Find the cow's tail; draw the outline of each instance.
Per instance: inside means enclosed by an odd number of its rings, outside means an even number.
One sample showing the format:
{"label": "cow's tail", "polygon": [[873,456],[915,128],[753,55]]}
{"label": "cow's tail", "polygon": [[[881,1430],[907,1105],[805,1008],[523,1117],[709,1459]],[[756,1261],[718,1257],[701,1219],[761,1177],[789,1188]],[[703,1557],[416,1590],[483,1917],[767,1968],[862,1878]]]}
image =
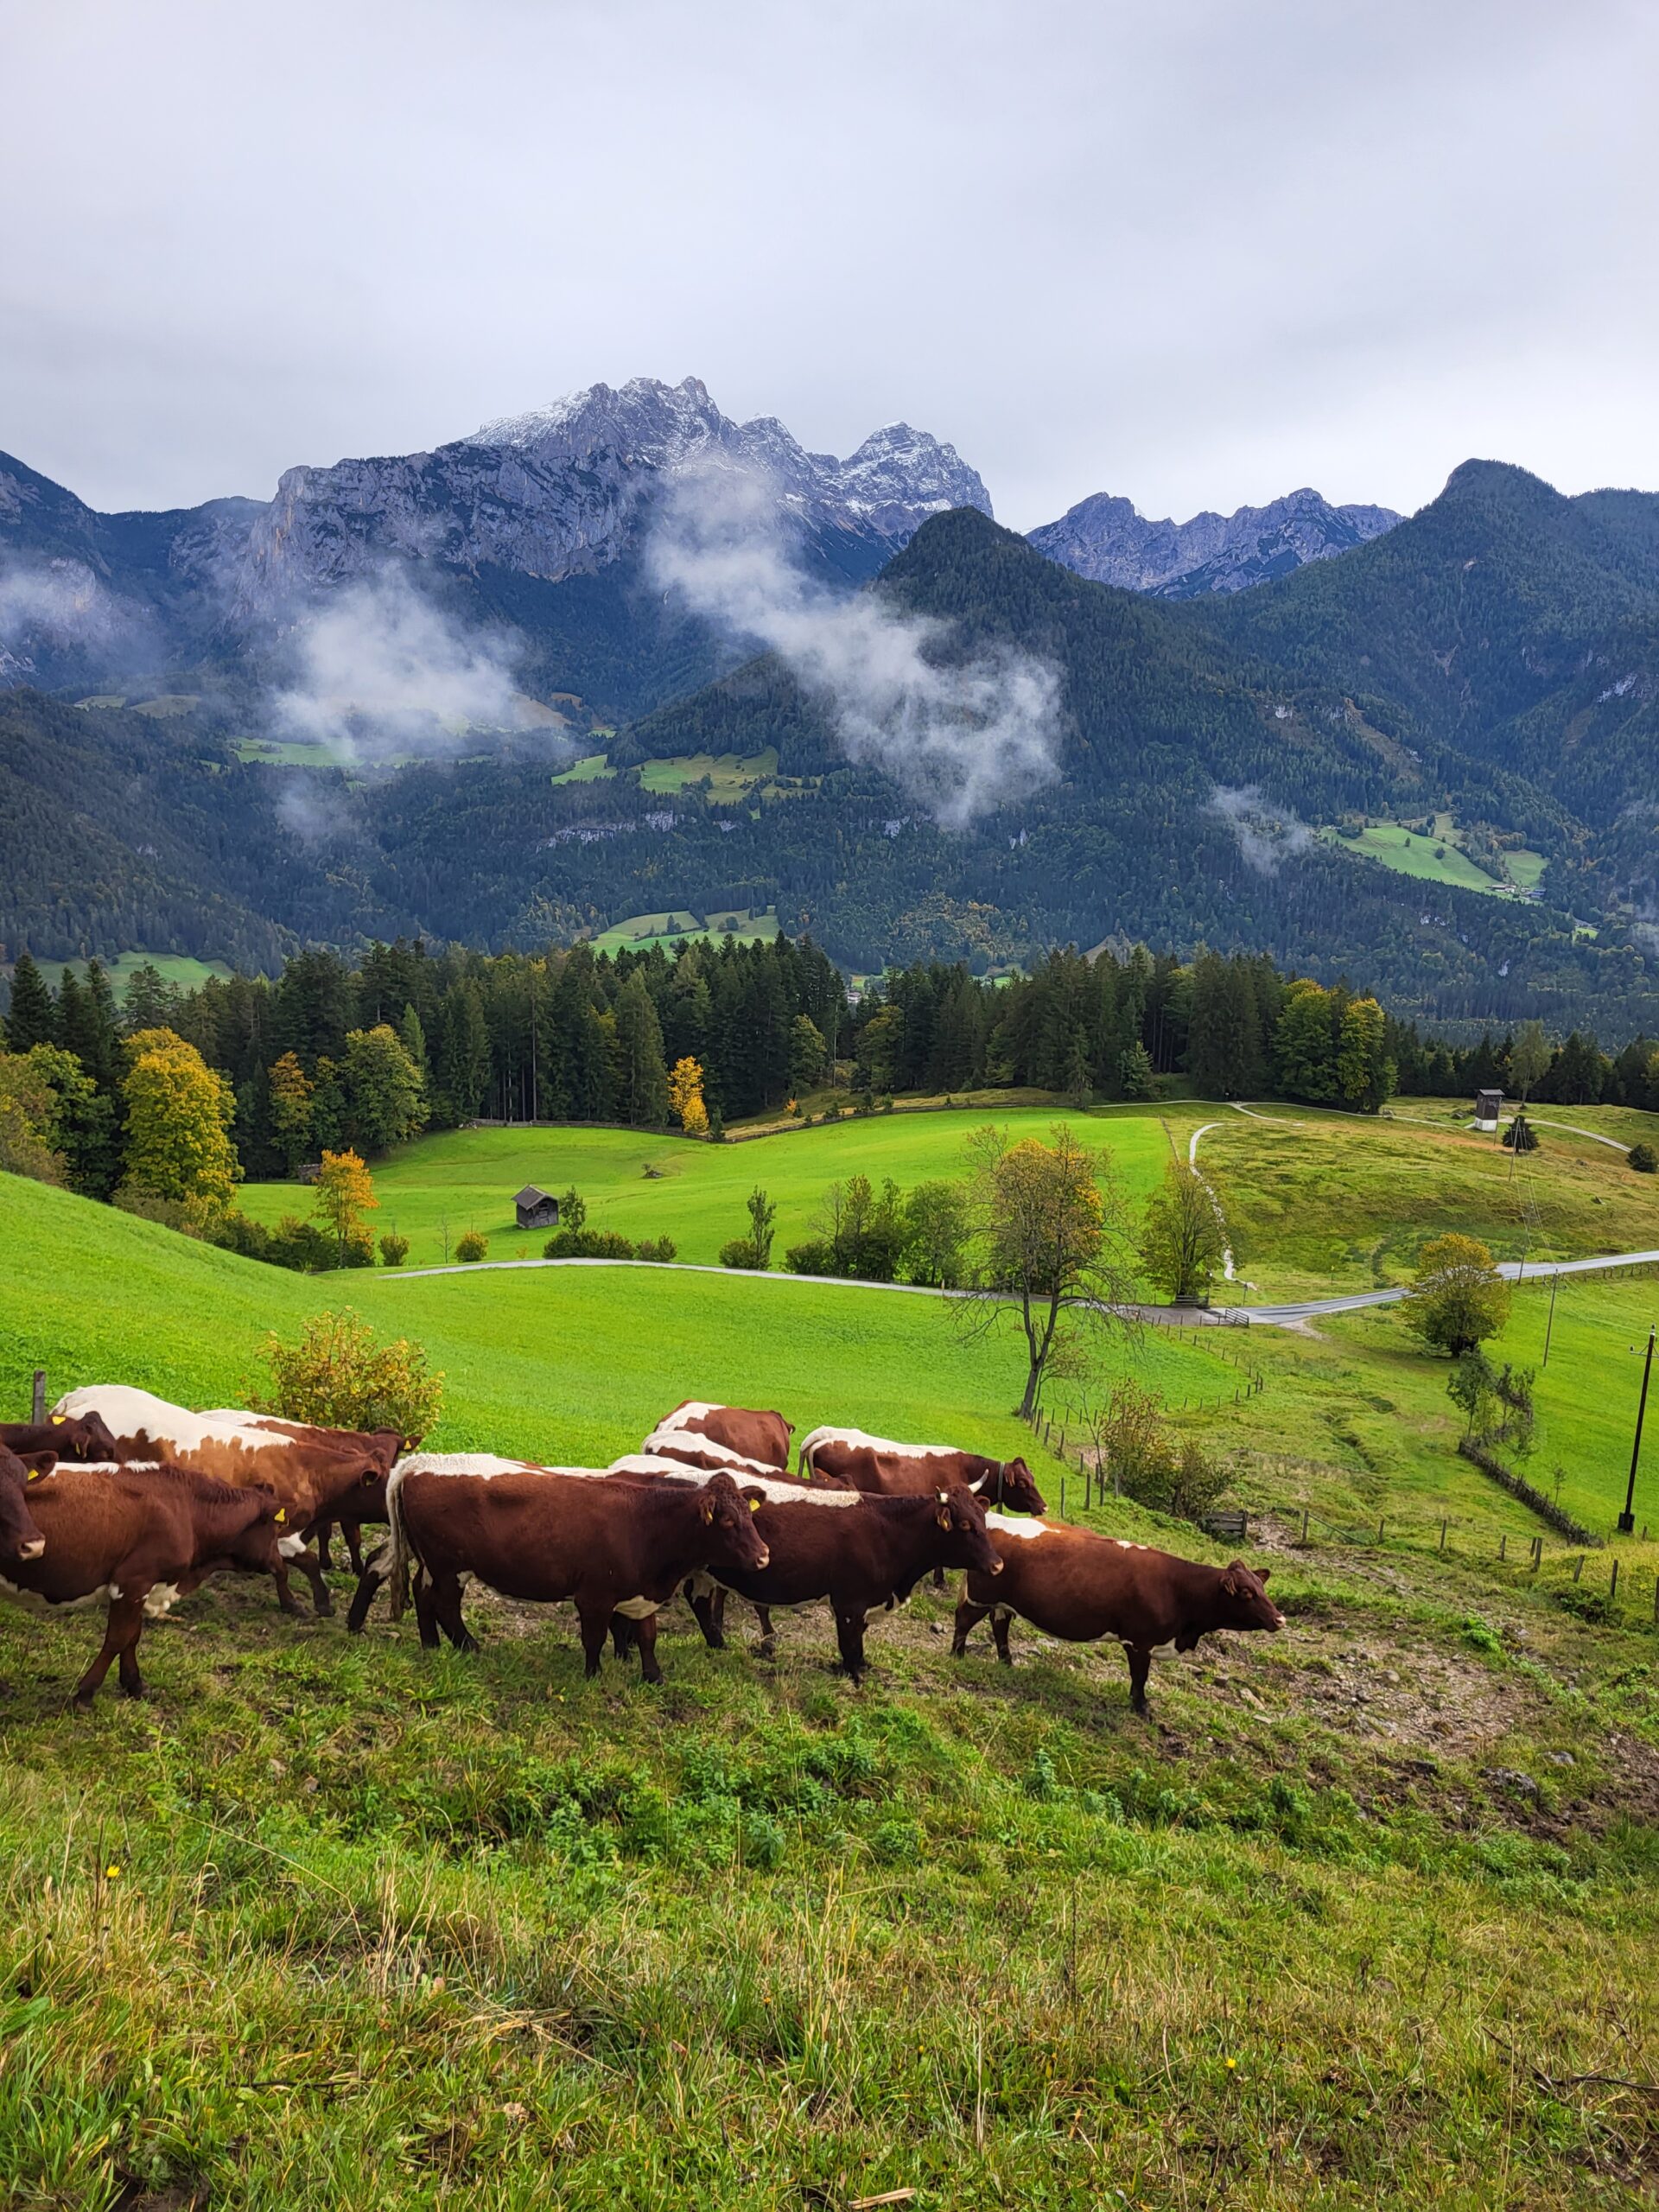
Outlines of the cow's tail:
{"label": "cow's tail", "polygon": [[805,1480],[812,1479],[817,1471],[810,1455],[812,1439],[810,1435],[803,1440],[798,1459],[798,1473],[800,1478]]}
{"label": "cow's tail", "polygon": [[411,1469],[411,1463],[406,1459],[395,1463],[387,1479],[386,1503],[391,1532],[389,1541],[377,1551],[376,1564],[391,1584],[391,1617],[395,1622],[402,1618],[408,1593],[408,1571],[411,1554],[401,1502],[403,1479]]}

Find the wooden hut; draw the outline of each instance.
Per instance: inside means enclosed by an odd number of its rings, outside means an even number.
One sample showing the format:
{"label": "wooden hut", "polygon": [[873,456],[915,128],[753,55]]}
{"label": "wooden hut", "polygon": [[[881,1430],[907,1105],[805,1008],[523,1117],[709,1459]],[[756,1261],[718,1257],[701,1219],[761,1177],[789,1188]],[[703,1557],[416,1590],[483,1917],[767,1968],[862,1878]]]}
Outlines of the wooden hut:
{"label": "wooden hut", "polygon": [[536,1186],[525,1185],[515,1197],[517,1226],[521,1230],[556,1229],[559,1223],[559,1205],[557,1198]]}
{"label": "wooden hut", "polygon": [[1500,1089],[1484,1089],[1478,1091],[1475,1104],[1475,1126],[1478,1131],[1495,1132],[1497,1128],[1503,1105],[1503,1095]]}

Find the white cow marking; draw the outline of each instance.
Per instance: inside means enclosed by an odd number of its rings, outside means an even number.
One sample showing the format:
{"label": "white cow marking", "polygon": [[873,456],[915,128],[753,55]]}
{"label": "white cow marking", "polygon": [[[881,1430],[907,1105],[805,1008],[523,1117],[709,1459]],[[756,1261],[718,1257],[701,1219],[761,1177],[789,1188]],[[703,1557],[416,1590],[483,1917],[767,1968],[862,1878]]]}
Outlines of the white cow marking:
{"label": "white cow marking", "polygon": [[1027,1541],[1033,1541],[1051,1532],[1046,1523],[1034,1518],[1015,1518],[995,1512],[988,1512],[985,1517],[988,1528]]}
{"label": "white cow marking", "polygon": [[817,1448],[832,1443],[881,1452],[916,1458],[958,1455],[961,1447],[953,1445],[906,1443],[884,1439],[855,1429],[824,1427],[814,1430],[803,1442],[800,1452],[810,1461]]}
{"label": "white cow marking", "polygon": [[[775,1470],[768,1473],[743,1474],[739,1479],[742,1490],[760,1489],[769,1503],[816,1505],[824,1507],[851,1507],[860,1503],[862,1493],[797,1485],[778,1481]],[[699,1487],[706,1485],[720,1470],[698,1469],[677,1460],[634,1454],[618,1459],[604,1472],[655,1474]]]}

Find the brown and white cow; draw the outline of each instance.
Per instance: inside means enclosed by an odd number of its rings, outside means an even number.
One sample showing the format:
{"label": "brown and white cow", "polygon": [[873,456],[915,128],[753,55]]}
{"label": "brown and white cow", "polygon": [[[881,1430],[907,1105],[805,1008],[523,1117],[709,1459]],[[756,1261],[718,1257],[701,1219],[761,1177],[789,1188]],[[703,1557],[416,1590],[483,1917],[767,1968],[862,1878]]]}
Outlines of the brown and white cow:
{"label": "brown and white cow", "polygon": [[756,1509],[723,1471],[702,1482],[600,1479],[526,1469],[486,1476],[441,1474],[398,1464],[387,1487],[393,1541],[391,1575],[396,1594],[405,1560],[416,1562],[415,1600],[423,1643],[435,1647],[441,1630],[458,1649],[478,1648],[460,1614],[462,1582],[470,1574],[507,1597],[536,1602],[575,1601],[588,1676],[597,1675],[606,1633],[618,1612],[637,1618],[642,1674],[647,1681],[662,1680],[655,1656],[656,1612],[690,1575],[700,1572],[741,1573],[764,1566],[768,1554],[756,1528]]}
{"label": "brown and white cow", "polygon": [[1154,1653],[1192,1650],[1202,1637],[1224,1630],[1278,1631],[1285,1618],[1266,1593],[1267,1569],[1253,1570],[1239,1560],[1223,1569],[1077,1528],[990,1516],[987,1529],[1004,1570],[995,1582],[970,1572],[956,1616],[953,1656],[963,1656],[969,1631],[989,1612],[999,1659],[1010,1665],[1009,1622],[1016,1612],[1051,1637],[1077,1642],[1114,1637],[1122,1644],[1129,1669],[1132,1707],[1138,1714],[1147,1712],[1146,1685]]}
{"label": "brown and white cow", "polygon": [[44,1535],[29,1512],[27,1493],[31,1482],[52,1472],[55,1461],[52,1453],[30,1454],[27,1460],[8,1449],[0,1446],[0,1573],[10,1564],[38,1560],[44,1550]]}
{"label": "brown and white cow", "polygon": [[803,1441],[798,1463],[803,1474],[813,1479],[843,1482],[875,1496],[925,1495],[939,1487],[959,1484],[971,1490],[988,1508],[1043,1515],[1046,1504],[1023,1457],[1004,1462],[950,1446],[908,1444],[877,1437],[859,1430],[827,1427],[814,1429]]}
{"label": "brown and white cow", "polygon": [[331,1569],[330,1539],[336,1524],[344,1536],[353,1572],[360,1576],[365,1570],[360,1535],[364,1523],[386,1523],[385,1478],[397,1457],[410,1446],[395,1428],[365,1432],[294,1422],[264,1414],[246,1414],[235,1409],[216,1409],[206,1418],[232,1420],[300,1443],[313,1439],[340,1452],[378,1452],[385,1459],[385,1472],[375,1480],[365,1480],[351,1492],[333,1517],[320,1520],[306,1535],[315,1545],[320,1567],[325,1573]]}
{"label": "brown and white cow", "polygon": [[73,1417],[55,1412],[43,1423],[0,1424],[0,1445],[19,1454],[51,1450],[58,1459],[81,1463],[112,1461],[116,1458],[115,1440],[100,1417],[94,1414]]}
{"label": "brown and white cow", "polygon": [[741,1408],[690,1400],[680,1404],[658,1425],[652,1437],[659,1443],[664,1432],[708,1439],[764,1465],[783,1470],[788,1468],[793,1425],[778,1412]]}
{"label": "brown and white cow", "polygon": [[251,1486],[236,1487],[174,1465],[63,1465],[29,1486],[26,1507],[42,1541],[34,1556],[7,1560],[0,1548],[0,1597],[46,1613],[76,1610],[108,1601],[103,1647],[74,1688],[74,1703],[89,1707],[112,1660],[118,1660],[120,1688],[129,1697],[144,1694],[136,1651],[145,1619],[157,1618],[223,1567],[266,1575],[274,1572],[283,1509],[269,1491]]}
{"label": "brown and white cow", "polygon": [[345,1450],[328,1440],[340,1433],[296,1424],[296,1436],[275,1432],[263,1415],[232,1412],[198,1414],[130,1386],[103,1385],[71,1391],[53,1409],[71,1417],[97,1412],[114,1435],[118,1463],[162,1459],[238,1486],[253,1484],[271,1490],[286,1515],[276,1571],[278,1601],[284,1611],[298,1611],[287,1579],[289,1565],[298,1567],[309,1581],[318,1614],[332,1614],[333,1602],[316,1556],[307,1548],[306,1534],[316,1522],[339,1517],[359,1495],[372,1495],[385,1480],[391,1458],[384,1443],[364,1438]]}
{"label": "brown and white cow", "polygon": [[[764,1653],[774,1645],[771,1611],[827,1599],[833,1612],[842,1665],[856,1683],[865,1670],[864,1636],[869,1612],[902,1601],[925,1576],[938,1569],[961,1567],[988,1580],[1001,1574],[1001,1562],[987,1535],[987,1516],[976,1497],[959,1484],[924,1496],[887,1497],[828,1491],[785,1504],[761,1503],[755,1518],[770,1554],[764,1566],[734,1571],[709,1568],[708,1580],[744,1596],[760,1611]],[[700,1591],[691,1600],[708,1643],[722,1643],[717,1619]]]}

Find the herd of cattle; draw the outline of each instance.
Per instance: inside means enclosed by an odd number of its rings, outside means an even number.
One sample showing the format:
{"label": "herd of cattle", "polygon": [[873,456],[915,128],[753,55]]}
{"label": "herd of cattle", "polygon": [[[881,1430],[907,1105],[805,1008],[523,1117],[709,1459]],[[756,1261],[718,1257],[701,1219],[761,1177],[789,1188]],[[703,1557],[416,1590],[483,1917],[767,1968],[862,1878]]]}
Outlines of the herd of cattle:
{"label": "herd of cattle", "polygon": [[[396,1432],[349,1432],[228,1409],[194,1414],[124,1385],[73,1390],[41,1425],[0,1425],[0,1595],[44,1612],[107,1604],[104,1643],[73,1693],[87,1707],[113,1662],[124,1693],[143,1694],[136,1650],[143,1625],[222,1569],[272,1576],[282,1610],[298,1611],[289,1571],[305,1574],[320,1615],[334,1611],[326,1578],[331,1531],[340,1529],[359,1579],[347,1625],[360,1631],[380,1588],[389,1586],[394,1618],[410,1589],[423,1644],[477,1649],[461,1612],[469,1577],[515,1600],[575,1603],[588,1675],[597,1674],[607,1634],[620,1659],[637,1646],[645,1679],[661,1680],[655,1649],[658,1611],[683,1592],[709,1643],[721,1646],[728,1592],[754,1606],[769,1653],[774,1610],[828,1600],[845,1670],[861,1676],[868,1617],[902,1600],[925,1579],[963,1571],[953,1651],[988,1613],[999,1658],[1009,1662],[1009,1623],[1016,1614],[1057,1639],[1120,1642],[1128,1662],[1133,1707],[1144,1713],[1150,1658],[1160,1649],[1189,1650],[1212,1631],[1283,1627],[1260,1572],[1236,1561],[1223,1569],[1044,1519],[1045,1502],[1023,1459],[1003,1462],[952,1447],[899,1444],[851,1430],[822,1427],[805,1437],[790,1473],[791,1426],[779,1414],[687,1401],[632,1453],[600,1470],[490,1456],[406,1452]],[[365,1562],[363,1523],[389,1522],[390,1538]]]}

